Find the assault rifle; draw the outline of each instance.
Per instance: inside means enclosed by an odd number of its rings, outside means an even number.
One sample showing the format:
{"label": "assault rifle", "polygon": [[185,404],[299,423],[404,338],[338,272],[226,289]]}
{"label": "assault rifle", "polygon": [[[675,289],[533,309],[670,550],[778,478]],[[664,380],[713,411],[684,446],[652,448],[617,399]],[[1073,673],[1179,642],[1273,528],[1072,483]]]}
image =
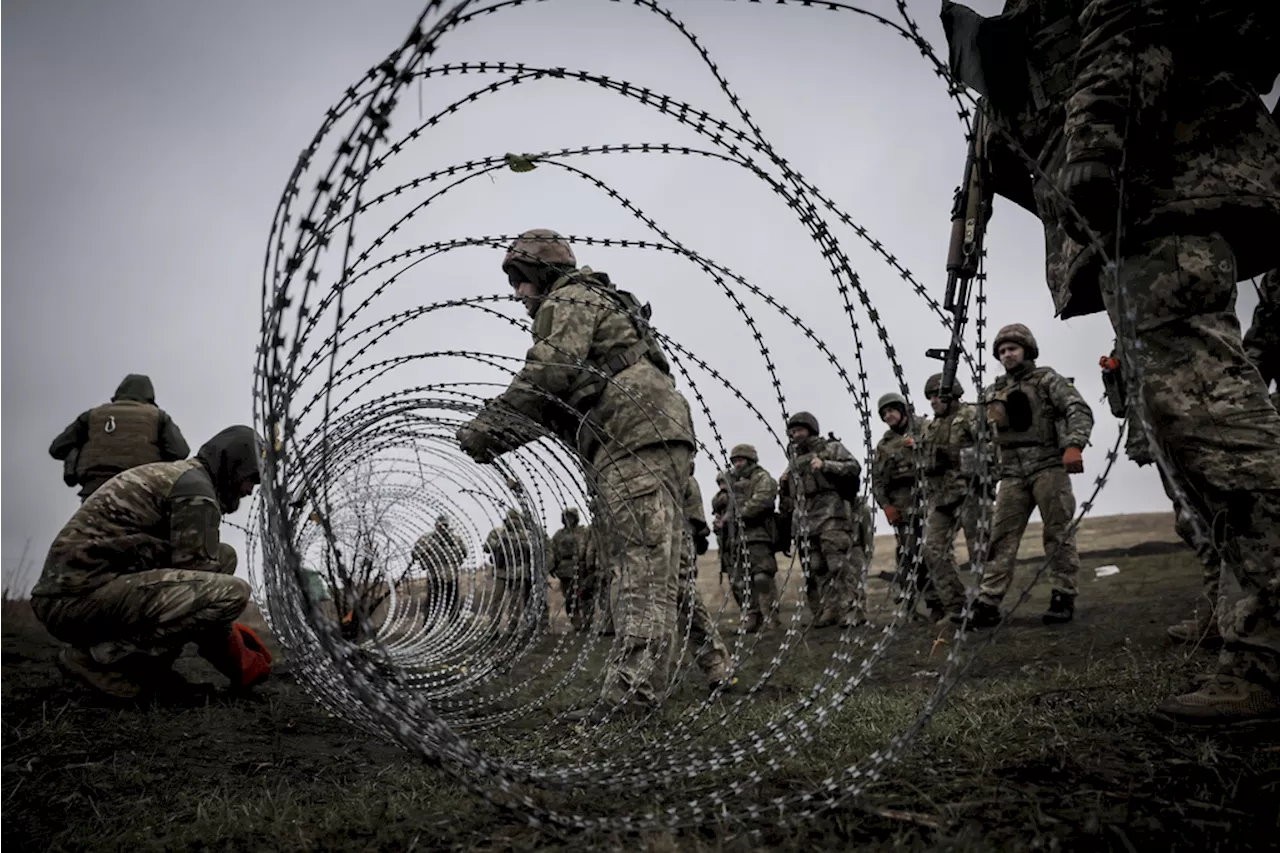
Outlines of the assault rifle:
{"label": "assault rifle", "polygon": [[972,282],[978,271],[987,221],[991,213],[992,198],[989,191],[990,182],[982,139],[984,128],[984,100],[978,100],[961,184],[955,190],[952,212],[952,225],[946,267],[948,275],[943,308],[952,314],[951,339],[948,348],[926,350],[926,357],[944,361],[938,397],[945,402],[951,401],[962,348]]}

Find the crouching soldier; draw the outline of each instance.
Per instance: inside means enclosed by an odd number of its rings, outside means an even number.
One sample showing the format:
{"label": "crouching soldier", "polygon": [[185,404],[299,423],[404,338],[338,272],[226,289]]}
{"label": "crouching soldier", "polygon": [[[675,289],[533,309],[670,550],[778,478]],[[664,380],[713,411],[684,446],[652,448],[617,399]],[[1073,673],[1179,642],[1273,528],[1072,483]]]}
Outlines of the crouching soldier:
{"label": "crouching soldier", "polygon": [[259,462],[265,449],[250,426],[232,426],[212,437],[191,460],[143,464],[118,474],[90,495],[55,538],[32,596],[33,612],[54,637],[68,644],[57,660],[65,675],[118,699],[137,699],[192,687],[171,668],[187,642],[196,642],[199,653],[232,682],[233,689],[249,688],[269,675],[271,656],[251,629],[234,622],[251,598],[249,584],[233,575],[237,561],[234,549],[218,540],[222,514],[234,512],[260,481]]}

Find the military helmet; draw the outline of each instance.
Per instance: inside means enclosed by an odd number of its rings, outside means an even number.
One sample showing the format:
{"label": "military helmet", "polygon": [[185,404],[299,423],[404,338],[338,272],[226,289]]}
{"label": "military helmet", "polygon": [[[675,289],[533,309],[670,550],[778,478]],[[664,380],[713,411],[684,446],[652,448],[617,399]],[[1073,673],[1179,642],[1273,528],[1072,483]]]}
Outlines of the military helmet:
{"label": "military helmet", "polygon": [[[936,373],[929,378],[924,387],[924,394],[926,398],[939,393],[941,389],[942,377],[942,373]],[[953,379],[951,391],[953,398],[959,398],[964,394],[963,389],[958,379]]]}
{"label": "military helmet", "polygon": [[993,355],[997,356],[1000,345],[1007,342],[1016,344],[1022,347],[1026,358],[1034,360],[1038,357],[1038,346],[1034,336],[1027,326],[1019,323],[1003,326],[994,338],[993,345]]}
{"label": "military helmet", "polygon": [[577,508],[573,507],[567,507],[562,512],[562,520],[573,519],[575,522],[579,520],[579,512]]}
{"label": "military helmet", "polygon": [[747,459],[752,462],[759,462],[758,453],[753,445],[742,443],[734,446],[730,452],[730,459],[739,458],[739,457]]}
{"label": "military helmet", "polygon": [[895,392],[891,392],[883,395],[878,399],[876,408],[877,414],[882,414],[885,408],[892,406],[899,406],[905,415],[907,408],[905,399],[902,395]]}
{"label": "military helmet", "polygon": [[811,434],[815,436],[819,435],[819,423],[816,417],[811,413],[802,411],[794,414],[787,420],[787,429],[789,430],[796,426],[802,426],[808,429]]}
{"label": "military helmet", "polygon": [[[546,264],[575,267],[577,262],[569,243],[559,233],[549,229],[539,229],[526,230],[511,244],[504,258],[502,266],[503,271],[509,273],[513,266],[521,272],[527,274]],[[536,280],[537,276],[530,276]]]}
{"label": "military helmet", "polygon": [[513,507],[509,509],[506,517],[508,521],[514,523],[522,521],[522,516],[519,510]]}

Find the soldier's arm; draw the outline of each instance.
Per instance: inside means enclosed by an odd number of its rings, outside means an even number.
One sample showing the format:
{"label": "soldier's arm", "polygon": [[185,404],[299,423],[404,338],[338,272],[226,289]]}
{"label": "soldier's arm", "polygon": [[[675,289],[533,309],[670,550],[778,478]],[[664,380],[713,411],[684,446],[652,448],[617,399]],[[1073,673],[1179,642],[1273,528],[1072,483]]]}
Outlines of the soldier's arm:
{"label": "soldier's arm", "polygon": [[839,478],[851,478],[860,479],[862,469],[861,465],[841,442],[831,440],[820,455],[823,459],[823,466],[821,470],[827,475]]}
{"label": "soldier's arm", "polygon": [[1164,34],[1178,18],[1185,22],[1187,16],[1177,13],[1174,0],[1090,0],[1080,16],[1081,40],[1075,61],[1076,74],[1072,93],[1066,103],[1065,127],[1068,163],[1090,160],[1104,162],[1115,170],[1120,164],[1127,121],[1142,123],[1166,92],[1174,62]]}
{"label": "soldier's arm", "polygon": [[1066,446],[1081,449],[1088,445],[1093,423],[1093,416],[1091,408],[1076,388],[1058,373],[1054,372],[1048,375],[1046,383],[1048,395],[1054,407],[1065,415],[1066,425],[1066,434],[1063,439]]}
{"label": "soldier's arm", "polygon": [[57,460],[65,460],[75,449],[84,445],[88,438],[88,411],[80,415],[54,439],[49,448],[50,455]]}
{"label": "soldier's arm", "polygon": [[887,479],[885,475],[885,467],[887,454],[881,445],[876,450],[872,465],[872,495],[878,506],[884,507],[890,505],[887,490]]}
{"label": "soldier's arm", "polygon": [[184,473],[174,484],[169,493],[169,530],[172,569],[216,571],[220,534],[221,514],[216,494],[208,477],[201,469],[194,469]]}
{"label": "soldier's arm", "polygon": [[766,516],[774,510],[777,493],[777,484],[773,477],[766,471],[759,469],[759,473],[751,480],[751,491],[740,512],[740,517],[744,520],[752,520]]}
{"label": "soldier's arm", "polygon": [[184,459],[189,455],[190,449],[185,438],[176,424],[168,414],[162,410],[160,414],[160,425],[158,443],[162,461],[176,461]]}

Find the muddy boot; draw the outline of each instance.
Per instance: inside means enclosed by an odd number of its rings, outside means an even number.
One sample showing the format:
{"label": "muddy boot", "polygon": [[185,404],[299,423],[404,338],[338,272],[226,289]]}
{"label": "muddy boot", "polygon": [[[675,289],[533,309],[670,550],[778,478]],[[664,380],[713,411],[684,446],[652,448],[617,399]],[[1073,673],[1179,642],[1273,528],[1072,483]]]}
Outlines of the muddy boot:
{"label": "muddy boot", "polygon": [[1176,722],[1190,725],[1223,726],[1252,723],[1280,719],[1280,692],[1276,688],[1247,681],[1236,676],[1217,674],[1196,691],[1167,699],[1157,707],[1156,714]]}
{"label": "muddy boot", "polygon": [[1069,623],[1073,618],[1075,596],[1055,590],[1051,597],[1051,602],[1048,609],[1042,616],[1042,622],[1047,625]]}
{"label": "muddy boot", "polygon": [[743,629],[745,633],[752,634],[756,633],[760,630],[762,621],[761,614],[757,611],[750,611],[745,616],[743,620]]}
{"label": "muddy boot", "polygon": [[55,659],[58,667],[68,679],[82,684],[97,692],[115,699],[124,700],[135,700],[142,694],[144,687],[142,680],[128,668],[121,668],[98,663],[89,652],[73,647],[65,647]]}
{"label": "muddy boot", "polygon": [[956,624],[964,624],[967,629],[977,629],[995,627],[1001,622],[1001,614],[998,606],[978,600],[973,603],[972,613],[966,621],[963,612],[951,615],[951,621]]}
{"label": "muddy boot", "polygon": [[1205,647],[1221,645],[1222,639],[1218,626],[1216,615],[1211,612],[1203,617],[1192,617],[1167,628],[1167,634],[1175,643],[1198,644]]}

